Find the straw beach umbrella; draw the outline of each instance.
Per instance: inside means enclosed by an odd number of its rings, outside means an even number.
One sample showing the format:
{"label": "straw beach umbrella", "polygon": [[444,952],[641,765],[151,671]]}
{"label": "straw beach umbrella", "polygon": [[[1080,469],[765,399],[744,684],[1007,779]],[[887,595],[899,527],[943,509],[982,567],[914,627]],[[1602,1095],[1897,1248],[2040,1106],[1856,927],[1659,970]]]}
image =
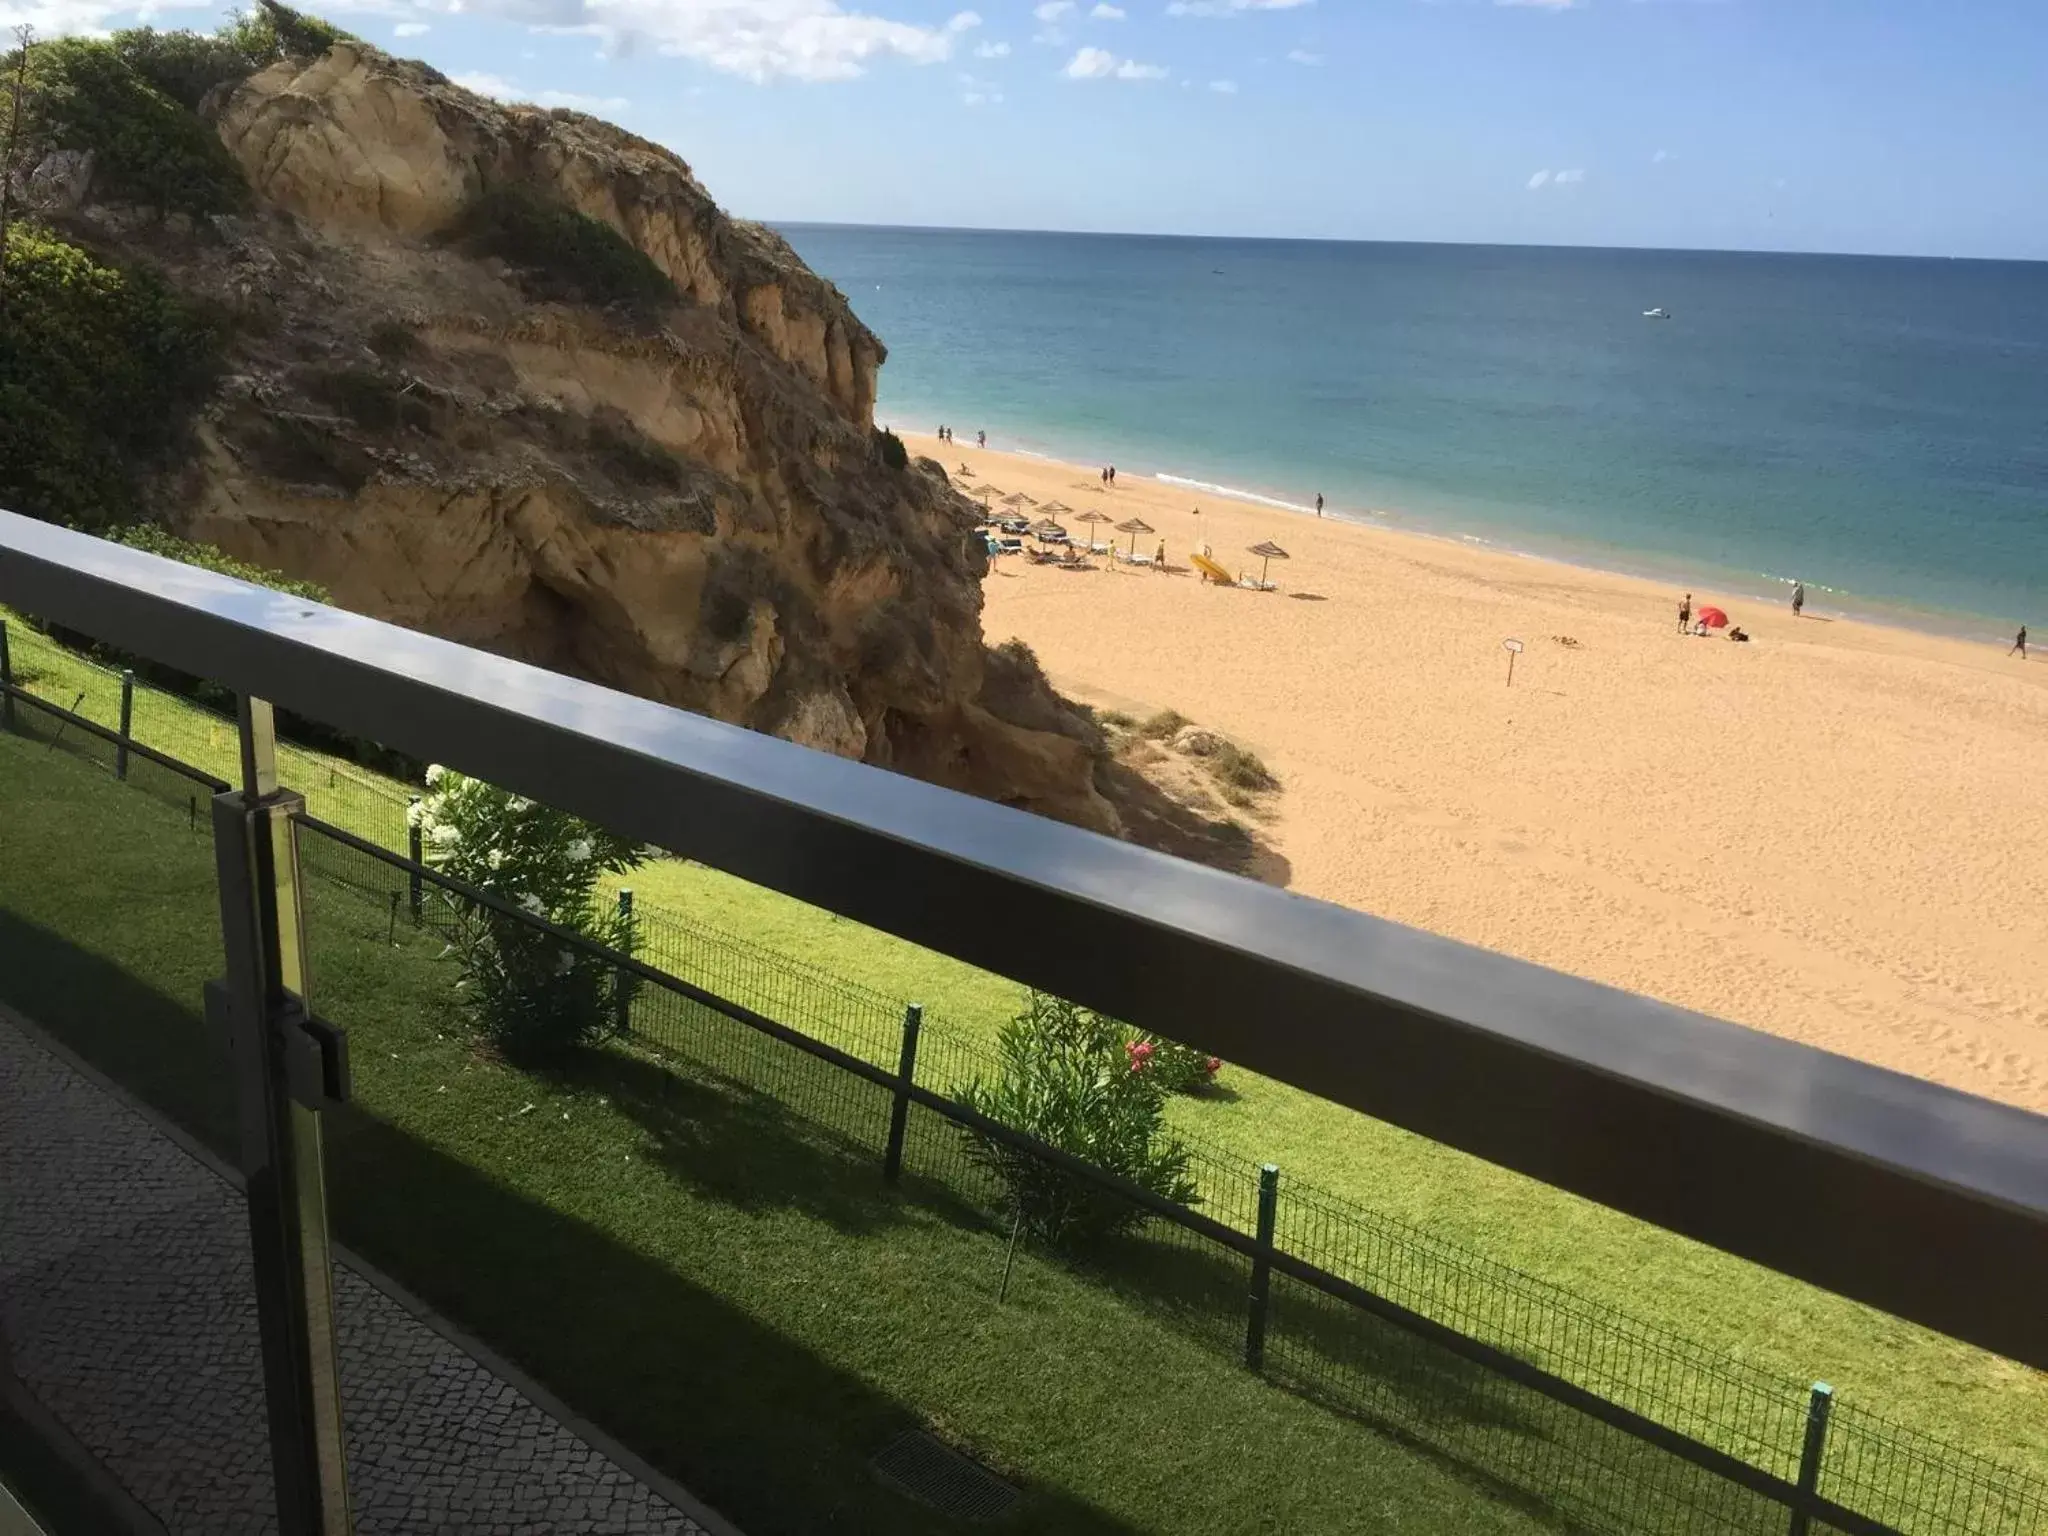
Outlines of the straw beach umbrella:
{"label": "straw beach umbrella", "polygon": [[1250,548],[1247,552],[1262,557],[1261,584],[1265,583],[1267,570],[1270,564],[1270,560],[1276,558],[1284,560],[1291,558],[1285,550],[1272,541],[1265,541]]}
{"label": "straw beach umbrella", "polygon": [[1141,534],[1153,534],[1156,530],[1136,517],[1125,522],[1115,525],[1115,531],[1128,533],[1132,535],[1131,555],[1135,555],[1136,537]]}
{"label": "straw beach umbrella", "polygon": [[[1094,525],[1106,523],[1110,521],[1108,516],[1091,508],[1076,514],[1076,520],[1085,524]],[[1092,547],[1094,541],[1091,527],[1089,541]]]}

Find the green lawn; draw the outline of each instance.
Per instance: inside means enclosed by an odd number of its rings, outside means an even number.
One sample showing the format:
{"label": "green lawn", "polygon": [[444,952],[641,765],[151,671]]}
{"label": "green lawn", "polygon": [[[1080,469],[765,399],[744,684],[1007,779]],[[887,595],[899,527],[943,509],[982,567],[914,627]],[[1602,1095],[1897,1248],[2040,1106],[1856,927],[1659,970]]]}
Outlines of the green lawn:
{"label": "green lawn", "polygon": [[[1256,1379],[1170,1315],[1031,1255],[1021,1261],[1007,1304],[996,1303],[1005,1244],[974,1212],[917,1181],[887,1190],[870,1151],[706,1068],[610,1049],[547,1081],[480,1057],[462,1032],[440,948],[402,930],[395,946],[377,909],[315,880],[307,895],[315,1005],[350,1030],[358,1103],[330,1118],[329,1169],[339,1236],[489,1341],[750,1531],[938,1532],[952,1527],[874,1481],[865,1459],[905,1427],[927,1424],[1020,1481],[1027,1500],[1009,1528],[1031,1532],[1250,1531],[1532,1532],[1556,1527],[1483,1490],[1476,1476]],[[218,1146],[229,1138],[228,1092],[194,1008],[219,955],[209,844],[177,811],[109,783],[103,769],[15,737],[0,738],[0,996]]]}
{"label": "green lawn", "polygon": [[[1246,1071],[1226,1070],[1224,1095],[1176,1101],[1174,1118],[1188,1132],[1251,1163],[1273,1160],[1283,1169],[1283,1189],[1307,1184],[1483,1255],[1797,1384],[1825,1378],[1840,1400],[2023,1468],[2048,1469],[2048,1377],[1699,1245]],[[625,876],[643,911],[673,911],[892,998],[922,1002],[930,1012],[929,1039],[985,1043],[1020,1004],[1018,984],[681,859],[661,860]],[[300,753],[284,766],[307,791],[313,809],[369,836],[390,820],[402,789],[358,770]],[[138,718],[138,735],[224,772],[232,760],[232,740],[181,704],[154,704]],[[93,719],[112,719],[108,679],[45,643],[33,656],[47,673],[40,690],[64,703],[84,688]],[[806,1020],[803,1025],[884,1064],[894,1062],[889,1032]],[[731,995],[775,1013],[769,999],[734,988]]]}

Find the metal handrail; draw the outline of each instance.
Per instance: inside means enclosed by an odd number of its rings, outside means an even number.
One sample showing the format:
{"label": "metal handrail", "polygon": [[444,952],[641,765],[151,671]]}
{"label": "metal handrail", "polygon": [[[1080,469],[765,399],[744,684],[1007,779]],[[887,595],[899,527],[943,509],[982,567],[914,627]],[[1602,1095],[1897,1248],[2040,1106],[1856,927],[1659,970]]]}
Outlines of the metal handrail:
{"label": "metal handrail", "polygon": [[0,512],[0,598],[121,647],[425,758],[432,758],[749,880],[1060,995],[1674,1230],[2038,1367],[2048,1368],[2048,1119],[1108,839],[517,662]]}

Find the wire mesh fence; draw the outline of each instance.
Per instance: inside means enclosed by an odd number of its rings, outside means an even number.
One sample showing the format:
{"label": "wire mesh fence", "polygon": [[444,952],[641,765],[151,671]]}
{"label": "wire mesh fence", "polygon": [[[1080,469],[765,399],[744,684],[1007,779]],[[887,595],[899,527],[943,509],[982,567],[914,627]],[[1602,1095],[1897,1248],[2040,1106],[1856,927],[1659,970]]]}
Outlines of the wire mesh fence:
{"label": "wire mesh fence", "polygon": [[[1957,1536],[2048,1533],[2048,1483],[1866,1413],[1836,1408],[1815,1465],[1802,1468],[1810,1389],[1629,1317],[1282,1174],[1270,1237],[1275,1251],[1302,1261],[1307,1274],[1273,1273],[1267,1283],[1260,1365],[1271,1380],[1481,1469],[1512,1497],[1534,1500],[1587,1531],[1784,1532],[1786,1503],[1359,1306],[1340,1292],[1346,1284],[1495,1350],[1787,1486],[1815,1473],[1819,1495],[1862,1517],[1810,1529]],[[878,1159],[887,1155],[895,1093],[712,1004],[621,975],[620,1027],[640,1044],[716,1077]],[[658,971],[893,1074],[901,1052],[908,1003],[692,918],[640,905],[634,910],[637,957]],[[464,915],[428,872],[406,867],[406,793],[313,755],[281,747],[281,777],[307,795],[311,813],[389,852],[375,855],[317,835],[301,839],[306,869],[376,905],[395,938],[402,924],[454,939]],[[1245,1351],[1252,1258],[1172,1215],[1149,1210],[1085,1264],[1105,1283],[1226,1350]],[[120,743],[82,729],[66,710],[82,694],[81,719],[118,729],[123,680],[39,639],[23,647],[16,631],[14,673],[36,700],[18,698],[14,729],[117,770]],[[157,736],[194,752],[185,767],[126,753],[128,781],[197,817],[202,798],[233,772],[234,726],[186,699],[130,688],[134,740],[164,721],[182,722]],[[902,1114],[901,1171],[907,1186],[942,1198],[1002,1232],[1012,1215],[1005,1183],[946,1111],[915,1102]],[[1246,1237],[1260,1236],[1259,1168],[1229,1151],[1185,1137],[1201,1216]],[[1000,1068],[984,1035],[925,1014],[916,1047],[915,1083],[945,1097]]]}

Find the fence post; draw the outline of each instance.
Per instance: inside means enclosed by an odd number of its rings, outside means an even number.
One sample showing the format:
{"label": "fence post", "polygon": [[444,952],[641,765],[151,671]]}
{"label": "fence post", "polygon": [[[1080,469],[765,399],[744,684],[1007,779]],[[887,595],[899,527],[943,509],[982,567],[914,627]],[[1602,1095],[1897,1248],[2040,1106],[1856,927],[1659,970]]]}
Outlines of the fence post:
{"label": "fence post", "polygon": [[10,690],[14,682],[9,646],[8,627],[5,620],[0,620],[0,730],[11,734],[15,727],[15,715],[13,698]]}
{"label": "fence post", "polygon": [[421,803],[420,796],[410,796],[408,803],[408,857],[414,867],[408,870],[408,896],[411,921],[416,928],[421,924],[423,912],[423,881],[418,866],[423,864],[423,836],[416,809]]}
{"label": "fence post", "polygon": [[[614,1032],[623,1035],[630,1030],[630,1010],[637,988],[637,978],[622,969],[615,972],[615,1006]],[[631,888],[620,888],[617,899],[617,910],[621,925],[622,942],[620,947],[628,954],[634,953],[633,930],[634,896]]]}
{"label": "fence post", "polygon": [[132,671],[124,669],[119,677],[121,683],[118,737],[115,756],[115,771],[117,780],[125,781],[128,775],[129,747],[132,730],[134,675]]}
{"label": "fence post", "polygon": [[[1797,1485],[1802,1495],[1816,1494],[1822,1465],[1832,1400],[1832,1389],[1826,1382],[1817,1382],[1812,1388]],[[1788,1536],[1807,1536],[1812,1518],[1804,1506],[1794,1506],[1788,1525]]]}
{"label": "fence post", "polygon": [[1270,1290],[1271,1264],[1277,1221],[1277,1187],[1279,1172],[1277,1165],[1268,1163],[1260,1167],[1256,1240],[1259,1248],[1252,1265],[1244,1362],[1255,1373],[1263,1370]]}
{"label": "fence post", "polygon": [[921,1004],[907,1005],[903,1022],[898,1074],[885,1153],[884,1178],[893,1184],[900,1177],[910,1103],[909,1090],[913,1084],[922,1016]]}

